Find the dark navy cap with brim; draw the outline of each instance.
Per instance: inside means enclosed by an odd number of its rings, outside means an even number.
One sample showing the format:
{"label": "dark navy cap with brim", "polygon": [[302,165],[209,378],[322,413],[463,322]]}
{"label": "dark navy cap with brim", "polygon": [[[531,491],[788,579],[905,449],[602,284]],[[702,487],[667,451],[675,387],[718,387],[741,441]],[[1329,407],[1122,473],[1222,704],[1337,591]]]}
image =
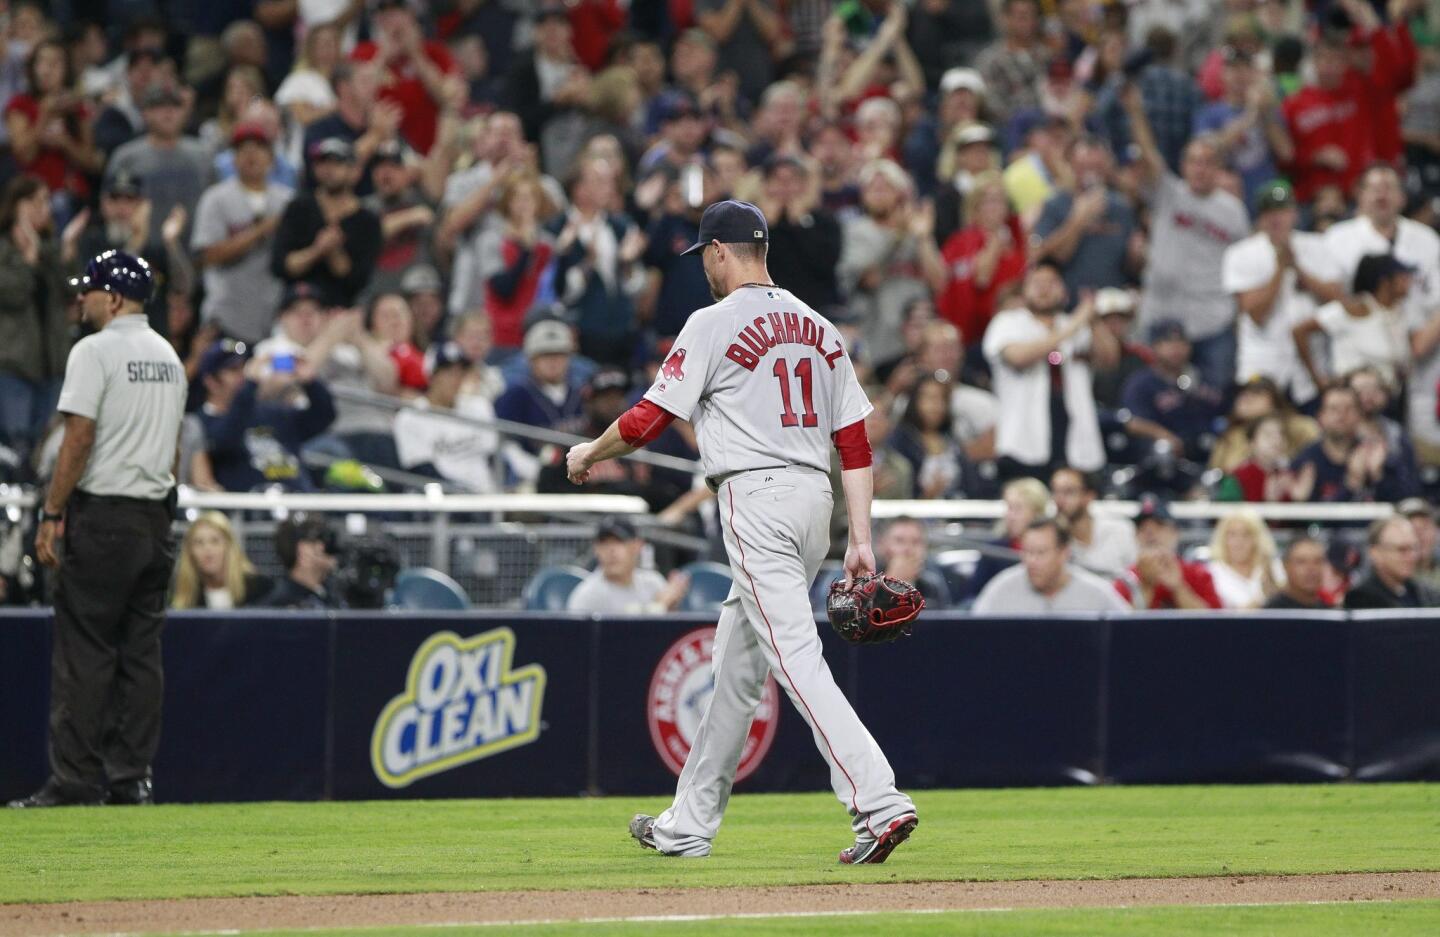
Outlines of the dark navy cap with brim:
{"label": "dark navy cap with brim", "polygon": [[768,226],[762,212],[754,204],[736,200],[727,200],[710,205],[702,215],[697,243],[683,252],[682,256],[697,253],[713,241],[724,243],[768,243]]}

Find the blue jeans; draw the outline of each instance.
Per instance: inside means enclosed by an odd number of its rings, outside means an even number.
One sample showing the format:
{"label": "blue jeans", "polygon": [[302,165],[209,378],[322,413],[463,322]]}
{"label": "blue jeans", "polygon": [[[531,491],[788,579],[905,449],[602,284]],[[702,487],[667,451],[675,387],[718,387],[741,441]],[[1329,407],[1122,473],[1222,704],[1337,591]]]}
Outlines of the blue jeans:
{"label": "blue jeans", "polygon": [[1208,338],[1192,340],[1192,361],[1206,385],[1227,393],[1234,382],[1237,359],[1237,342],[1235,329],[1231,328]]}
{"label": "blue jeans", "polygon": [[61,388],[61,381],[34,382],[10,373],[0,372],[0,440],[24,456],[37,444],[57,404]]}

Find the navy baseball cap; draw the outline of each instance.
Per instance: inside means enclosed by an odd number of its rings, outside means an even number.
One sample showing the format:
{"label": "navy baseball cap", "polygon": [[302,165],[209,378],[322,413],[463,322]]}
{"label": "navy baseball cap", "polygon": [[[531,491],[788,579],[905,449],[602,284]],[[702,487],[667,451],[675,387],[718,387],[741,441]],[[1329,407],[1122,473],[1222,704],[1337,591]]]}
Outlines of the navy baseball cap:
{"label": "navy baseball cap", "polygon": [[148,301],[152,293],[153,275],[149,264],[143,259],[118,250],[107,250],[89,261],[84,275],[75,282],[76,290],[82,294],[97,290],[115,293],[123,297],[143,303]]}
{"label": "navy baseball cap", "polygon": [[198,366],[199,377],[211,376],[229,367],[242,366],[249,358],[249,349],[245,343],[227,339],[222,339],[214,343],[203,353]]}
{"label": "navy baseball cap", "polygon": [[1162,320],[1150,324],[1148,331],[1148,340],[1151,345],[1164,341],[1171,340],[1188,341],[1183,324],[1175,320]]}
{"label": "navy baseball cap", "polygon": [[753,204],[732,199],[715,203],[707,208],[701,218],[697,243],[682,252],[682,256],[698,253],[714,240],[723,243],[768,243],[768,226],[762,212]]}
{"label": "navy baseball cap", "polygon": [[598,541],[604,539],[616,539],[624,541],[632,541],[639,538],[638,532],[634,524],[627,518],[616,515],[604,517],[598,524],[594,539]]}

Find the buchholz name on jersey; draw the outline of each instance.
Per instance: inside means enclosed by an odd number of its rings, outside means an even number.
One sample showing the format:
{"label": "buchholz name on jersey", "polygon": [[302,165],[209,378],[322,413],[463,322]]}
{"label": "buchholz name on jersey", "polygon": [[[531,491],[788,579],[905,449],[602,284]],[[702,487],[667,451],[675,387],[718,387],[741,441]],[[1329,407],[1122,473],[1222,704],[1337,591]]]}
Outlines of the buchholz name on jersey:
{"label": "buchholz name on jersey", "polygon": [[807,316],[789,312],[773,312],[755,318],[752,324],[743,328],[726,352],[726,357],[752,372],[770,350],[780,345],[799,345],[815,348],[833,371],[837,360],[845,354],[844,349],[837,336],[831,350],[826,347],[826,329]]}

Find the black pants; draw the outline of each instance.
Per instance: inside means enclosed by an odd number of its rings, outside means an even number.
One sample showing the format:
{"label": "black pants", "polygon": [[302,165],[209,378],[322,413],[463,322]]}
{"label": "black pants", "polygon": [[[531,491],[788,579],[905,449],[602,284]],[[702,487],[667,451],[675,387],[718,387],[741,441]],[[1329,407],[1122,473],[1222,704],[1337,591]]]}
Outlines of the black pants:
{"label": "black pants", "polygon": [[160,640],[175,552],[170,530],[173,513],[170,502],[98,497],[76,492],[67,509],[61,563],[55,595],[50,722],[50,760],[54,782],[79,796],[100,794],[105,784],[147,778],[159,740],[163,687]]}

